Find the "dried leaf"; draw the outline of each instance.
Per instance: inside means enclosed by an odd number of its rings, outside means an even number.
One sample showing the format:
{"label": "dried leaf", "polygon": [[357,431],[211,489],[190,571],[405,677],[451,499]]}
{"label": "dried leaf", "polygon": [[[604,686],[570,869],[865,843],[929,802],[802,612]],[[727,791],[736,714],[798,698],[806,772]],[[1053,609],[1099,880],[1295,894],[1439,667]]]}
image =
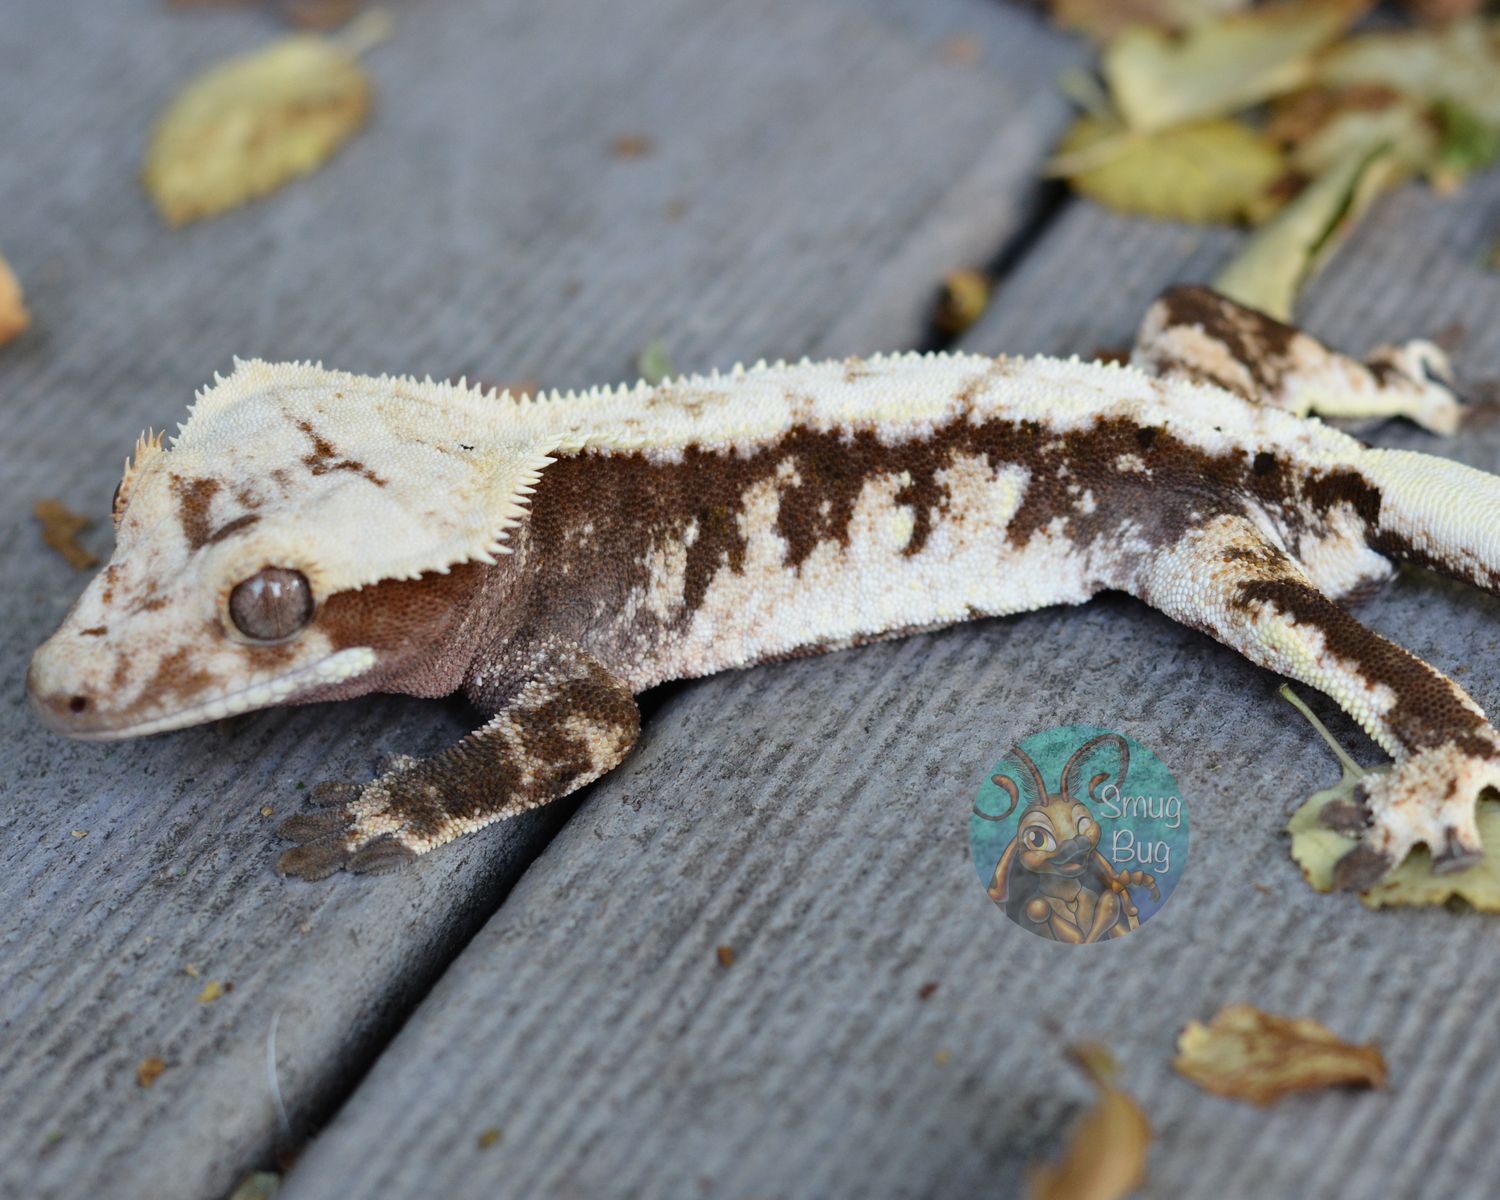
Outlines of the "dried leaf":
{"label": "dried leaf", "polygon": [[1386,1065],[1377,1045],[1355,1045],[1342,1040],[1316,1020],[1271,1015],[1245,1003],[1224,1006],[1208,1025],[1192,1020],[1178,1036],[1175,1070],[1211,1092],[1265,1106],[1290,1093],[1334,1086],[1384,1087],[1387,1081]]}
{"label": "dried leaf", "polygon": [[1189,121],[1226,115],[1302,85],[1313,76],[1313,53],[1334,40],[1368,5],[1368,0],[1284,0],[1199,25],[1176,37],[1142,25],[1128,29],[1105,49],[1100,67],[1117,108],[1129,126],[1142,131],[1157,131]]}
{"label": "dried leaf", "polygon": [[136,1071],[138,1085],[143,1089],[150,1088],[161,1074],[166,1070],[168,1065],[162,1058],[155,1056],[149,1056],[141,1061],[138,1065]]}
{"label": "dried leaf", "polygon": [[634,159],[648,156],[653,152],[654,144],[648,136],[638,133],[628,133],[617,136],[611,143],[611,152],[614,157],[621,159]]}
{"label": "dried leaf", "polygon": [[1073,1048],[1070,1055],[1094,1083],[1098,1093],[1095,1104],[1086,1112],[1072,1134],[1060,1162],[1032,1167],[1027,1183],[1027,1200],[1119,1200],[1138,1188],[1143,1181],[1151,1132],[1147,1117],[1131,1096],[1113,1084],[1117,1069],[1109,1051],[1099,1044],[1087,1043]]}
{"label": "dried leaf", "polygon": [[1217,119],[1189,124],[1151,134],[1132,131],[1087,114],[1079,118],[1065,136],[1047,171],[1065,176],[1077,191],[1120,211],[1188,221],[1231,221],[1246,215],[1282,175],[1286,167],[1282,153],[1266,135],[1230,119]]}
{"label": "dried leaf", "polygon": [[[1327,729],[1288,686],[1282,686],[1281,693],[1310,722],[1339,760],[1342,773],[1339,784],[1315,793],[1294,812],[1285,829],[1291,836],[1290,854],[1313,889],[1325,893],[1332,890],[1335,863],[1357,845],[1355,838],[1336,829],[1339,806],[1352,804],[1353,793],[1363,778],[1389,768],[1366,769],[1353,762]],[[1419,846],[1388,876],[1359,895],[1362,902],[1371,909],[1400,906],[1443,906],[1454,900],[1465,902],[1481,912],[1500,912],[1500,854],[1487,854],[1477,865],[1455,872],[1433,874],[1429,850]],[[1500,799],[1485,794],[1478,802],[1477,819],[1482,844],[1500,847]]]}
{"label": "dried leaf", "polygon": [[726,967],[733,965],[735,958],[735,952],[732,946],[726,944],[722,944],[716,947],[716,959],[721,966]]}
{"label": "dried leaf", "polygon": [[0,255],[0,344],[7,342],[25,330],[30,325],[30,315],[24,303],[22,288],[12,269],[4,257]]}
{"label": "dried leaf", "polygon": [[974,324],[983,313],[989,302],[991,291],[991,282],[985,272],[971,267],[951,272],[945,277],[933,318],[933,322],[938,331],[948,336],[956,337]]}
{"label": "dried leaf", "polygon": [[198,997],[198,1002],[202,1004],[211,1003],[222,997],[225,993],[225,989],[219,981],[211,979],[203,987]]}
{"label": "dried leaf", "polygon": [[656,340],[646,346],[638,357],[637,366],[638,373],[645,382],[653,386],[673,377],[678,373],[662,341]]}
{"label": "dried leaf", "polygon": [[1219,274],[1211,286],[1232,299],[1283,320],[1289,320],[1297,291],[1326,262],[1347,232],[1400,169],[1388,147],[1382,146],[1370,152],[1354,149],[1301,192],[1247,241],[1233,260]]}
{"label": "dried leaf", "polygon": [[372,89],[354,51],[338,40],[302,33],[277,40],[261,50],[225,62],[191,80],[158,120],[144,164],[143,180],[164,219],[173,226],[218,213],[276,189],[294,177],[314,170],[366,121]]}
{"label": "dried leaf", "polygon": [[488,1149],[499,1143],[503,1135],[499,1127],[491,1126],[483,1130],[476,1138],[478,1149]]}
{"label": "dried leaf", "polygon": [[1319,59],[1316,75],[1318,82],[1335,87],[1378,84],[1430,102],[1449,100],[1460,104],[1487,123],[1500,124],[1500,41],[1494,28],[1479,20],[1466,20],[1440,28],[1367,33],[1348,39]]}
{"label": "dried leaf", "polygon": [[85,570],[98,564],[98,557],[79,543],[78,536],[90,523],[90,519],[73,511],[56,498],[44,498],[35,502],[34,512],[41,525],[42,536],[47,545],[60,553],[74,569]]}

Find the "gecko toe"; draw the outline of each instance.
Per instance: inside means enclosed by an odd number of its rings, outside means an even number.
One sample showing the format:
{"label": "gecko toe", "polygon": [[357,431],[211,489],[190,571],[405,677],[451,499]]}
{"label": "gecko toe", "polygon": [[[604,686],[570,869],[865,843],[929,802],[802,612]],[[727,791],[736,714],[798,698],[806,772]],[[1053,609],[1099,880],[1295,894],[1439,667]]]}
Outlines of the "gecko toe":
{"label": "gecko toe", "polygon": [[276,835],[280,838],[302,844],[313,843],[348,831],[350,824],[349,814],[343,810],[296,814],[281,822],[276,829]]}
{"label": "gecko toe", "polygon": [[362,873],[384,873],[398,870],[416,859],[416,852],[404,845],[393,836],[386,835],[364,845],[349,857],[347,868],[352,871]]}
{"label": "gecko toe", "polygon": [[1334,866],[1332,881],[1334,889],[1360,891],[1367,889],[1384,878],[1395,865],[1391,857],[1366,844],[1362,844],[1355,847],[1342,856]]}
{"label": "gecko toe", "polygon": [[279,874],[311,881],[323,879],[342,869],[351,857],[346,846],[340,842],[328,841],[299,846],[284,852],[278,860],[277,869]]}
{"label": "gecko toe", "polygon": [[1348,799],[1338,799],[1329,802],[1318,813],[1318,823],[1324,828],[1353,837],[1359,837],[1369,826],[1370,820],[1368,810],[1362,805]]}
{"label": "gecko toe", "polygon": [[1431,868],[1434,874],[1445,874],[1464,870],[1477,865],[1483,861],[1484,853],[1481,847],[1466,845],[1460,841],[1456,830],[1450,829],[1446,831],[1446,842],[1442,850],[1433,854]]}
{"label": "gecko toe", "polygon": [[308,794],[310,802],[318,807],[346,806],[358,798],[362,790],[362,786],[351,782],[339,781],[328,781],[315,785]]}

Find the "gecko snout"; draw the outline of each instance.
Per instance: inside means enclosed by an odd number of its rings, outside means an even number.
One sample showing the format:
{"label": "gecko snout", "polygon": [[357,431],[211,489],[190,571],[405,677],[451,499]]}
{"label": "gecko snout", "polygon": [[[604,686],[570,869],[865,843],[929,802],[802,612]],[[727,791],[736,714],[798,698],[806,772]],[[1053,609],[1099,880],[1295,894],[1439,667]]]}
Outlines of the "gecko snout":
{"label": "gecko snout", "polygon": [[97,680],[97,672],[101,665],[99,653],[85,654],[62,631],[36,650],[29,665],[26,677],[26,689],[32,706],[45,726],[55,732],[72,737],[98,736],[105,726],[108,715]]}
{"label": "gecko snout", "polygon": [[54,654],[49,654],[50,641],[36,651],[28,668],[26,679],[26,690],[31,703],[44,725],[56,732],[67,734],[88,717],[94,706],[93,698],[86,688],[66,686],[66,681],[59,679]]}

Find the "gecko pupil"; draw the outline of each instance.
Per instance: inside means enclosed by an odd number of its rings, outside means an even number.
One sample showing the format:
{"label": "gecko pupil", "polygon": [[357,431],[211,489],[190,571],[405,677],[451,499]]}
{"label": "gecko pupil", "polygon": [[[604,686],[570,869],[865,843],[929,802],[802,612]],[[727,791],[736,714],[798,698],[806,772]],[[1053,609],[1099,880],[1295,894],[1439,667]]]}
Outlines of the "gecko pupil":
{"label": "gecko pupil", "polygon": [[306,577],[300,572],[289,568],[267,567],[236,585],[230,594],[229,607],[231,619],[242,634],[256,641],[279,641],[296,633],[311,619],[313,608],[311,590]]}

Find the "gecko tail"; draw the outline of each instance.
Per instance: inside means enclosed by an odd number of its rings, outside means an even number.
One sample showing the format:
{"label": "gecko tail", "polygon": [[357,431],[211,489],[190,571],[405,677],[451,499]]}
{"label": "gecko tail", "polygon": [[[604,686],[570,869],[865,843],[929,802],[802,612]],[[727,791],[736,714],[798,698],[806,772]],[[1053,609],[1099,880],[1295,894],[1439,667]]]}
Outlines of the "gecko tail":
{"label": "gecko tail", "polygon": [[1360,457],[1360,470],[1380,493],[1379,513],[1370,536],[1371,547],[1395,558],[1437,571],[1500,595],[1500,476],[1432,455],[1400,450],[1370,449]]}

